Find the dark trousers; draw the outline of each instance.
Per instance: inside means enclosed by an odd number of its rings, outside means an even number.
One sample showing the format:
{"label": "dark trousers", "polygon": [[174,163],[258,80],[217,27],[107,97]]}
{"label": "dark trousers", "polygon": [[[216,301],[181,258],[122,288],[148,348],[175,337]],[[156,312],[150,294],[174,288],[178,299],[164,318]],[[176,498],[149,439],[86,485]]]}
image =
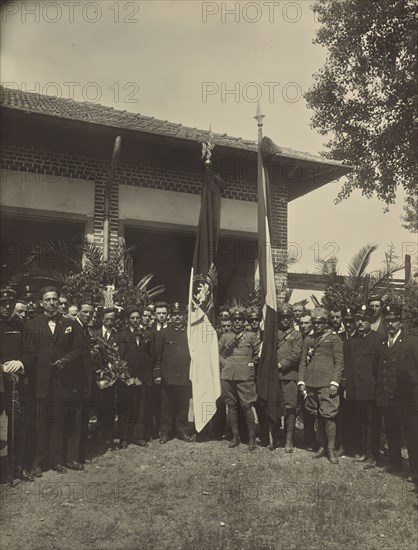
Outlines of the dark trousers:
{"label": "dark trousers", "polygon": [[376,460],[379,454],[380,416],[374,401],[349,401],[347,414],[349,430],[349,436],[352,450],[356,453],[365,454],[366,458]]}
{"label": "dark trousers", "polygon": [[[28,386],[22,379],[16,384],[17,402],[13,403],[12,396],[12,382],[6,379],[6,393],[3,395],[2,408],[6,413],[8,417],[8,441],[11,442],[12,436],[12,428],[13,426],[13,448],[9,448],[9,456],[13,454],[14,468],[20,467],[30,469],[33,462],[34,449],[35,415],[35,405],[34,400],[30,398],[30,394],[28,390]],[[12,426],[12,418],[14,420]]]}
{"label": "dark trousers", "polygon": [[145,439],[145,422],[146,400],[146,388],[144,385],[136,386],[128,386],[122,382],[118,381],[118,386],[117,390],[118,394],[118,435],[119,439],[128,441],[128,442],[142,439]]}
{"label": "dark trousers", "polygon": [[80,399],[79,409],[78,413],[80,416],[80,427],[79,448],[78,457],[73,460],[75,460],[84,463],[86,459],[87,451],[88,434],[90,418],[95,416],[99,419],[100,411],[100,406],[97,401],[98,400],[85,397]]}
{"label": "dark trousers", "polygon": [[36,446],[34,464],[37,465],[48,463],[53,466],[57,464],[74,461],[78,461],[81,423],[81,410],[79,398],[59,399],[52,394],[46,399],[36,401]]}
{"label": "dark trousers", "polygon": [[98,418],[99,430],[105,435],[112,438],[114,432],[115,412],[116,389],[117,383],[114,384],[114,385],[108,388],[101,389],[97,389],[96,393],[97,395],[97,400],[99,408]]}
{"label": "dark trousers", "polygon": [[187,436],[189,432],[188,418],[189,402],[191,395],[191,385],[161,385],[161,427],[160,431],[162,435],[169,435],[174,424],[176,436],[180,437]]}
{"label": "dark trousers", "polygon": [[391,465],[398,467],[402,467],[401,446],[401,430],[403,431],[407,447],[411,474],[415,477],[417,476],[418,428],[418,424],[417,403],[416,399],[406,400],[392,399],[387,406],[383,408],[383,414],[388,443],[390,461]]}

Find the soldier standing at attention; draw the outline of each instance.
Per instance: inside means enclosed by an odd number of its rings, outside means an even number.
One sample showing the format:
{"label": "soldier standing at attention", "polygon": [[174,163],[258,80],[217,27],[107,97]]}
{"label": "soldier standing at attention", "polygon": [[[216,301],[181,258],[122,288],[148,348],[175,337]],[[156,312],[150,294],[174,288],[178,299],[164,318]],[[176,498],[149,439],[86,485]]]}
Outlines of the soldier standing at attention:
{"label": "soldier standing at attention", "polygon": [[338,459],[335,453],[336,428],[335,419],[338,412],[339,401],[338,390],[344,365],[343,358],[343,344],[340,338],[327,327],[327,323],[329,315],[327,311],[321,308],[317,308],[312,311],[313,336],[306,336],[304,341],[298,375],[299,379],[298,385],[300,391],[305,398],[306,411],[310,414],[318,414],[318,420],[320,447],[314,458],[319,458],[325,456],[326,445],[328,449],[328,459],[333,464],[338,464]]}
{"label": "soldier standing at attention", "polygon": [[255,419],[252,407],[256,403],[255,365],[258,361],[258,355],[260,347],[260,341],[256,334],[244,330],[246,319],[245,310],[239,307],[231,309],[230,314],[232,322],[232,331],[221,336],[219,343],[222,394],[228,407],[228,423],[232,433],[232,439],[229,445],[231,449],[239,444],[239,438],[237,414],[237,406],[240,405],[245,415],[249,438],[249,450],[256,450]]}
{"label": "soldier standing at attention", "polygon": [[285,408],[284,426],[285,424],[285,453],[292,453],[296,419],[298,370],[302,349],[302,345],[303,341],[301,333],[295,330],[293,326],[293,312],[291,304],[285,304],[278,307],[277,313],[279,326],[277,355],[280,385]]}

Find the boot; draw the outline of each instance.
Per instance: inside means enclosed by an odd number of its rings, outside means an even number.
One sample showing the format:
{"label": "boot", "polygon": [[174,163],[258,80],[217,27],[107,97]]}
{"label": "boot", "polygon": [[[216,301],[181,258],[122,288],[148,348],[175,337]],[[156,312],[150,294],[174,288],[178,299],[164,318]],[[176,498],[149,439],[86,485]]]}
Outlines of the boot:
{"label": "boot", "polygon": [[290,409],[285,417],[285,428],[286,434],[285,449],[285,453],[293,453],[293,444],[295,428],[296,420],[296,413],[294,409]]}
{"label": "boot", "polygon": [[304,434],[304,439],[306,450],[310,451],[314,451],[316,447],[315,436],[315,415],[310,414],[305,410],[303,412]]}
{"label": "boot", "polygon": [[319,446],[320,444],[318,451],[314,454],[313,458],[316,459],[324,457],[326,453],[325,452],[326,440],[325,427],[325,423],[324,419],[320,416],[318,416],[318,432]]}
{"label": "boot", "polygon": [[338,459],[335,452],[336,430],[336,424],[334,420],[325,420],[325,426],[326,434],[328,442],[328,458],[331,464],[338,464]]}
{"label": "boot", "polygon": [[244,409],[244,411],[247,425],[249,440],[249,450],[251,451],[256,450],[257,447],[256,442],[255,423],[255,419],[253,411],[251,407]]}
{"label": "boot", "polygon": [[240,441],[238,429],[238,425],[237,410],[235,405],[228,405],[228,415],[227,413],[228,423],[229,427],[232,433],[232,438],[229,444],[229,448],[237,447]]}

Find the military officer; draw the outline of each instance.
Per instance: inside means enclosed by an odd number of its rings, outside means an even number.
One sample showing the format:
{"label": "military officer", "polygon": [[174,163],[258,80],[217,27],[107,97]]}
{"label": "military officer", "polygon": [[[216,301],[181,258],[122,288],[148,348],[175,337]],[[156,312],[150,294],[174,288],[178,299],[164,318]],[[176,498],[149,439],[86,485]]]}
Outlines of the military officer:
{"label": "military officer", "polygon": [[30,285],[26,285],[23,294],[19,297],[28,305],[27,312],[27,316],[26,314],[27,319],[31,319],[35,317],[38,313],[38,308],[37,295],[34,291]]}
{"label": "military officer", "polygon": [[292,453],[296,419],[298,370],[302,349],[302,335],[293,327],[293,307],[289,304],[284,304],[278,307],[277,312],[279,329],[278,334],[278,342],[277,355],[280,385],[284,403],[285,411],[284,426],[285,424],[285,453]]}
{"label": "military officer", "polygon": [[342,319],[345,331],[340,337],[346,340],[355,335],[356,325],[354,315],[354,307],[347,307],[342,310]]}
{"label": "military officer", "polygon": [[230,315],[232,322],[232,331],[221,336],[219,343],[222,394],[228,407],[228,423],[232,433],[232,439],[229,445],[230,449],[239,445],[239,438],[237,414],[237,407],[239,403],[246,418],[249,439],[249,450],[256,450],[255,425],[255,419],[252,407],[256,403],[255,365],[258,361],[258,357],[260,346],[260,341],[256,334],[244,330],[246,315],[244,308],[238,307],[230,309]]}
{"label": "military officer", "polygon": [[[28,398],[28,379],[22,362],[23,348],[23,325],[19,317],[13,317],[16,300],[16,292],[9,288],[5,288],[0,291],[0,334],[1,342],[0,351],[1,369],[5,387],[5,393],[2,397],[2,411],[5,410],[9,418],[9,438],[11,434],[11,423],[13,418],[15,428],[13,446],[9,453],[14,459],[14,472],[11,472],[14,477],[26,481],[34,481],[34,477],[30,474],[31,462],[29,443],[29,418],[26,413],[29,405]],[[12,415],[13,399],[13,384],[15,384],[20,405]]]}
{"label": "military officer", "polygon": [[370,329],[373,312],[365,303],[355,309],[356,332],[354,336],[346,341],[344,351],[344,377],[346,381],[346,393],[348,408],[347,418],[350,438],[355,454],[355,461],[365,461],[364,469],[373,468],[376,464],[379,448],[379,434],[380,418],[377,413],[375,398],[379,339],[379,335]]}
{"label": "military officer", "polygon": [[318,414],[318,419],[320,447],[314,458],[325,456],[326,443],[328,448],[328,459],[333,464],[338,464],[338,459],[335,454],[335,445],[336,431],[335,418],[338,412],[339,400],[338,391],[343,369],[343,345],[341,339],[327,327],[329,313],[321,308],[316,308],[312,312],[313,335],[305,338],[303,345],[298,377],[298,384],[300,391],[306,400],[305,404],[308,414]]}
{"label": "military officer", "polygon": [[260,325],[261,320],[261,316],[260,312],[258,308],[249,308],[247,311],[247,321],[249,325],[249,331],[255,333],[261,340]]}
{"label": "military officer", "polygon": [[418,343],[416,334],[409,334],[403,329],[401,317],[402,312],[399,305],[385,305],[382,309],[384,327],[388,335],[382,339],[379,348],[378,368],[376,390],[376,404],[382,410],[388,443],[390,463],[386,470],[390,472],[400,472],[403,468],[401,453],[401,434],[403,430],[408,451],[410,474],[413,481],[417,484],[417,446],[418,422],[417,418],[418,356]]}
{"label": "military officer", "polygon": [[[306,411],[305,402],[303,401],[302,409],[304,430],[304,439],[306,450],[310,451],[314,451],[316,448],[315,425],[315,415],[310,414]],[[313,334],[312,330],[312,326],[311,311],[306,309],[305,312],[301,317],[299,323],[300,332],[304,340],[307,336]]]}

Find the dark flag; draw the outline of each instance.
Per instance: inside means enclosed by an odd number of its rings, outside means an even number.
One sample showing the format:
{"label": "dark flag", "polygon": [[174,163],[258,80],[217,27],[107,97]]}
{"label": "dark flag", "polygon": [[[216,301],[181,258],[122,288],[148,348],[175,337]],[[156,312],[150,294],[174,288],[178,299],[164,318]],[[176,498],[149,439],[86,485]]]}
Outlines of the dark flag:
{"label": "dark flag", "polygon": [[277,320],[277,307],[276,290],[270,236],[269,182],[264,167],[261,143],[259,138],[258,157],[258,237],[259,279],[263,312],[264,333],[257,379],[257,393],[262,406],[272,422],[277,422],[282,414],[282,401],[279,383],[276,352],[277,352],[278,325]]}
{"label": "dark flag", "polygon": [[192,383],[194,416],[196,429],[199,433],[216,412],[216,401],[221,393],[218,343],[214,315],[214,288],[217,283],[216,269],[214,263],[218,241],[220,224],[221,192],[223,185],[221,178],[213,173],[211,168],[207,165],[203,187],[201,201],[201,207],[197,231],[190,282],[189,295],[188,340],[191,358],[190,379]]}

